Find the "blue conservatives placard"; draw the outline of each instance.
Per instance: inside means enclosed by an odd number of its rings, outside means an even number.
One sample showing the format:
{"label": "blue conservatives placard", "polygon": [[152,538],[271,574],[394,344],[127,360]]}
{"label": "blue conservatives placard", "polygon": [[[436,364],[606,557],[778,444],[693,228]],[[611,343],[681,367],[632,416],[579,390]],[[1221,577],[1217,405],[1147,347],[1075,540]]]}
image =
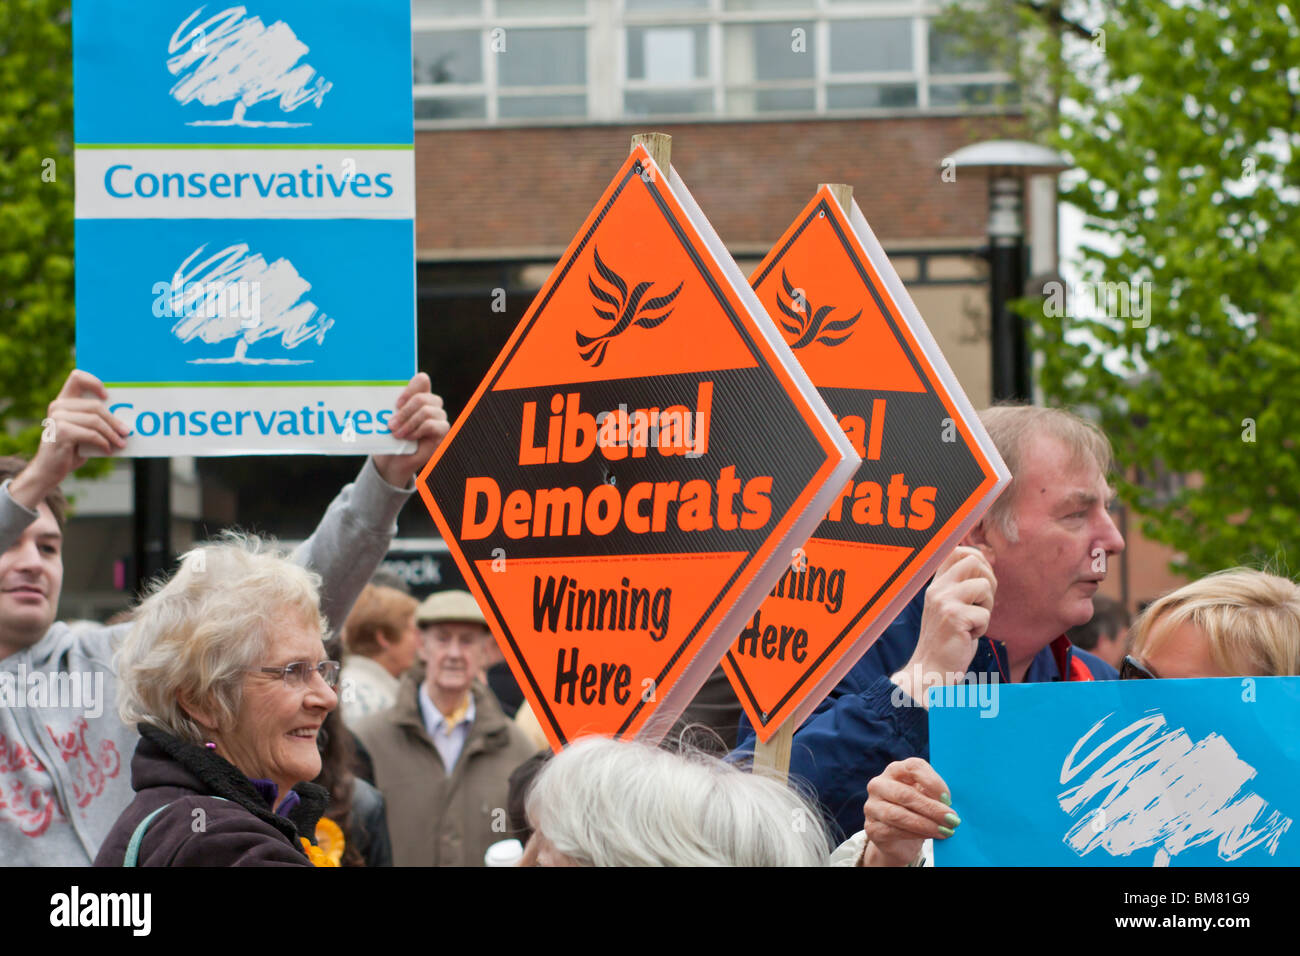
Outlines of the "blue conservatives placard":
{"label": "blue conservatives placard", "polygon": [[76,150],[77,363],[106,382],[114,412],[132,428],[127,455],[220,454],[306,452],[353,454],[400,449],[384,425],[389,409],[415,369],[414,174],[409,0],[273,0],[226,5],[153,0],[76,0],[73,13]]}
{"label": "blue conservatives placard", "polygon": [[929,716],[932,764],[951,789],[953,805],[963,820],[952,838],[935,842],[936,865],[1117,866],[1295,866],[1300,864],[1300,835],[1293,823],[1300,814],[1300,677],[1111,681],[932,689]]}

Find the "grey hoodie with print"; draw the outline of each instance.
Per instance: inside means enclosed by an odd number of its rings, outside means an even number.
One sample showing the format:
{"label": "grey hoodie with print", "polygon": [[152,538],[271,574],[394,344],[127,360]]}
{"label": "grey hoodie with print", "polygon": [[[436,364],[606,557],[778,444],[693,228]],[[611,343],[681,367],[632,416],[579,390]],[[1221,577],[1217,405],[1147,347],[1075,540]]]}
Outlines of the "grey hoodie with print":
{"label": "grey hoodie with print", "polygon": [[[90,866],[103,840],[133,797],[129,762],[140,738],[135,729],[122,724],[117,714],[117,680],[111,659],[131,626],[68,625],[57,621],[39,642],[0,661],[0,866]],[[395,518],[412,492],[389,486],[368,458],[355,482],[344,487],[330,505],[314,533],[296,549],[292,559],[322,575],[321,610],[333,626],[339,627],[386,552],[396,531]],[[0,553],[12,546],[38,515],[10,498],[7,482],[0,486]]]}

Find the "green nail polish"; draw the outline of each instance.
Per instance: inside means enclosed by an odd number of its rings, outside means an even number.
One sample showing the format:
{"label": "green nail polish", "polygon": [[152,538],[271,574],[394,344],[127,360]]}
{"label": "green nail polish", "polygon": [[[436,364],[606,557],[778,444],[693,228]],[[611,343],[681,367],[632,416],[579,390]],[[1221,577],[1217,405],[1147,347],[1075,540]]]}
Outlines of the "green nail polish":
{"label": "green nail polish", "polygon": [[945,805],[951,806],[951,800],[949,792],[943,792],[939,798]]}
{"label": "green nail polish", "polygon": [[948,813],[945,817],[945,821],[950,827],[954,828],[961,824],[961,819],[954,813]]}
{"label": "green nail polish", "polygon": [[938,828],[939,833],[945,838],[951,837],[954,832],[951,828],[940,826]]}

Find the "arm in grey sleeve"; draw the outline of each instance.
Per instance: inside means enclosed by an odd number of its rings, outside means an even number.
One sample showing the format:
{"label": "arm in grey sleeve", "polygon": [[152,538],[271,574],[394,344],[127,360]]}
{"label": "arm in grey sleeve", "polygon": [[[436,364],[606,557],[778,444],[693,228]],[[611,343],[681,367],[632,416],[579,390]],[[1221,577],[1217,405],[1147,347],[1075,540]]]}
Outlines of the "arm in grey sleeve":
{"label": "arm in grey sleeve", "polygon": [[294,561],[320,574],[322,579],[321,608],[331,627],[337,632],[358,596],[387,552],[396,531],[396,516],[415,489],[397,489],[386,482],[377,472],[372,458],[367,458],[355,482],[345,486],[331,504],[313,534],[295,550]]}
{"label": "arm in grey sleeve", "polygon": [[19,539],[26,528],[39,517],[38,512],[30,510],[13,499],[9,492],[9,486],[12,479],[7,479],[0,486],[0,552],[6,551]]}

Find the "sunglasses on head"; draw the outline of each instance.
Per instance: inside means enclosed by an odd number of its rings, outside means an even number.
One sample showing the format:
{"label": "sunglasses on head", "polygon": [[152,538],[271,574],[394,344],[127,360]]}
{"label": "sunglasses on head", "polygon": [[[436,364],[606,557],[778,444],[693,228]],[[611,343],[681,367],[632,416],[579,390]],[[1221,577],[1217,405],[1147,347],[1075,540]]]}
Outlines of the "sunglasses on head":
{"label": "sunglasses on head", "polygon": [[1156,679],[1156,676],[1148,670],[1132,656],[1126,655],[1123,660],[1119,673],[1120,680],[1135,679]]}

